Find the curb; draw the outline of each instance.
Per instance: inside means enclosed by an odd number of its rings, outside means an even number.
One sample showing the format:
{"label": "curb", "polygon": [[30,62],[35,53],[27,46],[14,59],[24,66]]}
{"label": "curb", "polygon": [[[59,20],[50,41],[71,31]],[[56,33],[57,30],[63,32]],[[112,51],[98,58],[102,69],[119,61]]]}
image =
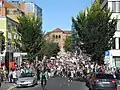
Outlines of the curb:
{"label": "curb", "polygon": [[17,86],[13,86],[8,89],[6,90],[11,90],[15,88]]}

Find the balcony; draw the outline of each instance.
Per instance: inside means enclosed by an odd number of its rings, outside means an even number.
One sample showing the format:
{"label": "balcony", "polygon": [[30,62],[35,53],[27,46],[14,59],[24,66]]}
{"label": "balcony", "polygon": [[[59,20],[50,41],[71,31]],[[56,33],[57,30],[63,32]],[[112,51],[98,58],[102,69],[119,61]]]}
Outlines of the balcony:
{"label": "balcony", "polygon": [[24,13],[18,9],[14,8],[15,9],[7,9],[7,15],[19,15]]}

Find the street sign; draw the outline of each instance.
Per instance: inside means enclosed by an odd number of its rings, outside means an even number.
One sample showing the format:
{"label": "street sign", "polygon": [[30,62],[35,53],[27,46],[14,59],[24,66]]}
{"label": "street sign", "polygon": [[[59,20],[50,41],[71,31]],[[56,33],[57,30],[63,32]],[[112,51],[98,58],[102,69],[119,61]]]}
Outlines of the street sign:
{"label": "street sign", "polygon": [[109,51],[105,51],[105,56],[109,56],[110,55]]}

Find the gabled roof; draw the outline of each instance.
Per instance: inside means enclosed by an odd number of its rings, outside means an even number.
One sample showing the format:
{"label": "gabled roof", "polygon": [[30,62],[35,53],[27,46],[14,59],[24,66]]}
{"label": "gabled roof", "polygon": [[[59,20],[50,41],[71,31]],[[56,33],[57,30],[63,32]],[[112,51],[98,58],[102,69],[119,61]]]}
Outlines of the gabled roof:
{"label": "gabled roof", "polygon": [[59,28],[55,28],[57,29],[53,30],[53,32],[64,32]]}
{"label": "gabled roof", "polygon": [[66,30],[64,31],[59,28],[57,28],[54,30],[46,33],[46,35],[52,34],[50,33],[55,32],[62,32],[64,34],[71,34],[73,32],[69,30]]}

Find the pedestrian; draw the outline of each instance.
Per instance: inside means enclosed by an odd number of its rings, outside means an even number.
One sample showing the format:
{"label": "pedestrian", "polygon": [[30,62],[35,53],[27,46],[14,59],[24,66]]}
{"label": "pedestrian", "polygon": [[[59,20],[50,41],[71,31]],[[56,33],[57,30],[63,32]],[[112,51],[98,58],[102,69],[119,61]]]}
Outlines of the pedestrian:
{"label": "pedestrian", "polygon": [[12,83],[13,81],[13,79],[12,68],[9,73],[9,82]]}
{"label": "pedestrian", "polygon": [[71,82],[72,81],[71,76],[71,72],[69,68],[68,73],[68,82]]}
{"label": "pedestrian", "polygon": [[13,82],[15,85],[17,78],[17,74],[15,70],[14,69],[12,73],[13,77]]}
{"label": "pedestrian", "polygon": [[0,72],[0,89],[1,87],[1,81],[2,83],[1,76],[2,78],[1,73],[1,69]]}

